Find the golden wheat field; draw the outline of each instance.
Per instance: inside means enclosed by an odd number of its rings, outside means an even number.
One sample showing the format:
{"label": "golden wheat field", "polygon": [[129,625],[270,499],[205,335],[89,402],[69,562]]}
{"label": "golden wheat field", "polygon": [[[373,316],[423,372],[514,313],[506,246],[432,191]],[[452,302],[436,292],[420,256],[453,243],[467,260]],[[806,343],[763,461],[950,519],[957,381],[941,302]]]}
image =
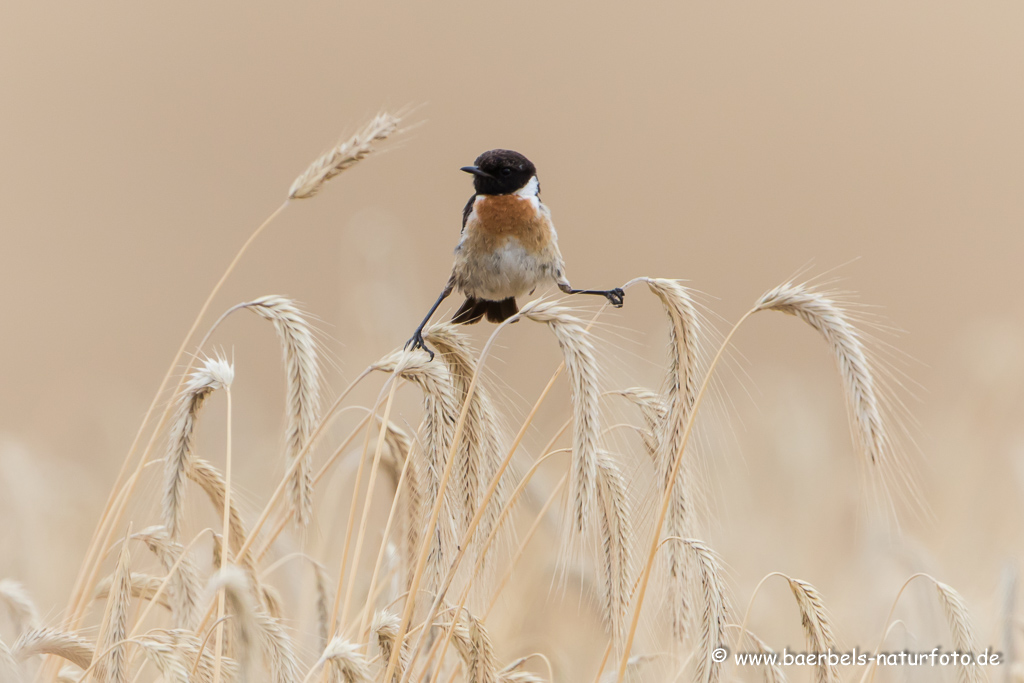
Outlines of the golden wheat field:
{"label": "golden wheat field", "polygon": [[[0,22],[0,270],[7,306],[0,353],[0,683],[314,683],[554,683],[1022,681],[1019,565],[1024,524],[1024,301],[1018,272],[1024,251],[1023,7],[1014,3],[863,3],[847,6],[785,0],[777,3],[336,3],[8,5]],[[625,289],[623,308],[549,288],[519,300],[519,314],[501,324],[451,325],[460,296],[445,301],[424,332],[429,351],[404,346],[447,279],[470,181],[459,169],[496,146],[522,151],[534,162],[574,286]]]}

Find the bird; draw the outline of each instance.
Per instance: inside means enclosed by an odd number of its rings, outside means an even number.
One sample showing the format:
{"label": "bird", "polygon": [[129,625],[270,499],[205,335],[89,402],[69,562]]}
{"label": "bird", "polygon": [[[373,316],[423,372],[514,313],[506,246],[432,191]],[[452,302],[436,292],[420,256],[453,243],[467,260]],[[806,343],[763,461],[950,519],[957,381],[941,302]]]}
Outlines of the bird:
{"label": "bird", "polygon": [[594,290],[574,289],[566,277],[564,261],[557,244],[557,236],[548,207],[540,199],[540,186],[535,165],[521,153],[505,149],[492,149],[478,156],[472,165],[459,169],[473,175],[474,193],[463,209],[461,238],[454,251],[454,264],[450,277],[441,293],[406,345],[410,349],[425,349],[433,359],[433,353],[425,345],[422,332],[439,306],[456,289],[466,298],[451,320],[455,324],[474,324],[484,318],[493,323],[503,322],[518,312],[517,298],[530,294],[540,285],[554,283],[566,294],[587,294],[605,296],[614,307],[622,307],[624,299],[624,289]]}

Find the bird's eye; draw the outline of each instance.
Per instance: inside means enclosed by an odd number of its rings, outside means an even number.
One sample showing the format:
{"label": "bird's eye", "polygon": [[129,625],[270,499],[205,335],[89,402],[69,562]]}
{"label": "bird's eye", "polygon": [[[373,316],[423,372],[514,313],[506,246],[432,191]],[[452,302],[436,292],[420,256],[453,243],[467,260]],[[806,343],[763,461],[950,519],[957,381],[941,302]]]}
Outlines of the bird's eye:
{"label": "bird's eye", "polygon": [[501,175],[506,177],[511,175],[512,173],[512,169],[508,167],[506,167],[501,170]]}

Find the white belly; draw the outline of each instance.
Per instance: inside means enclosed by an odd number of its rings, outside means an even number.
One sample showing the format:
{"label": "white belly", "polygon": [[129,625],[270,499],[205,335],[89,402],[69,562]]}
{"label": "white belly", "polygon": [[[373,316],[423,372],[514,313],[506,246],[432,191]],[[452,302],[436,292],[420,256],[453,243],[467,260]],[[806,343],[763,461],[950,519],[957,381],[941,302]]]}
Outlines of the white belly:
{"label": "white belly", "polygon": [[510,237],[501,247],[487,253],[472,249],[463,249],[464,243],[457,250],[455,275],[458,288],[467,296],[489,300],[501,300],[511,297],[519,297],[530,294],[538,285],[552,281],[554,261],[546,250],[540,254],[530,254],[517,239]]}

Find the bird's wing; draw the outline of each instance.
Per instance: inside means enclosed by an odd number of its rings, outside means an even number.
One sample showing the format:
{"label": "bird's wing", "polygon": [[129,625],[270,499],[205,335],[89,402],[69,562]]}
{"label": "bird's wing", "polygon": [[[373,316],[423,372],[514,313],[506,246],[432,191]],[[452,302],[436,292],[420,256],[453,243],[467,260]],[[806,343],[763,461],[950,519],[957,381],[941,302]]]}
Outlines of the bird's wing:
{"label": "bird's wing", "polygon": [[466,223],[471,212],[477,195],[474,193],[470,198],[463,210],[462,219],[462,231],[464,231]]}

